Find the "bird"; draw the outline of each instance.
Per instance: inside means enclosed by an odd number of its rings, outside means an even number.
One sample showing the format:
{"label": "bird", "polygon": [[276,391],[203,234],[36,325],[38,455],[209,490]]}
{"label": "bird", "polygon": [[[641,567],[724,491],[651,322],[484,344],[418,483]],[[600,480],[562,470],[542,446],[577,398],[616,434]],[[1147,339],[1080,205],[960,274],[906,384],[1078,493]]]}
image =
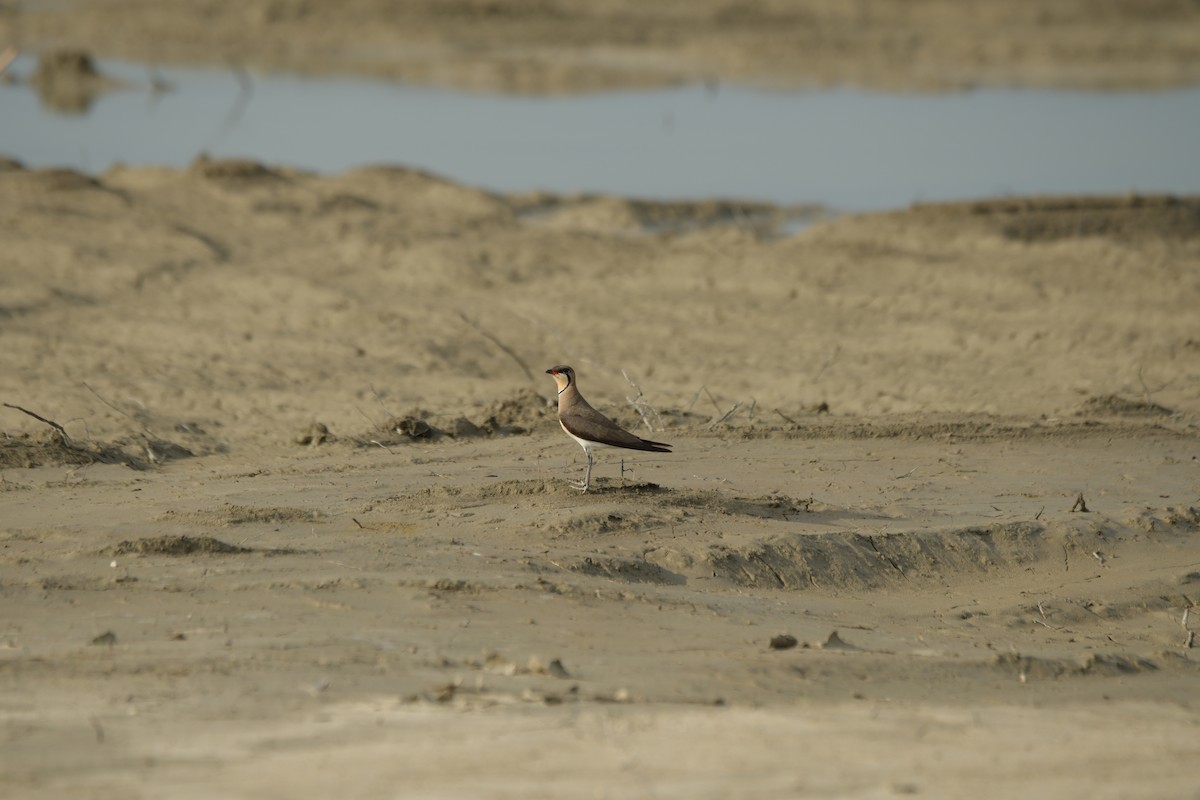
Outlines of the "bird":
{"label": "bird", "polygon": [[580,393],[577,384],[575,371],[571,366],[559,365],[545,371],[554,378],[558,391],[558,419],[563,430],[582,447],[587,458],[586,472],[579,488],[588,492],[593,464],[593,449],[600,447],[617,447],[636,450],[670,453],[672,445],[643,439],[625,430],[592,407]]}

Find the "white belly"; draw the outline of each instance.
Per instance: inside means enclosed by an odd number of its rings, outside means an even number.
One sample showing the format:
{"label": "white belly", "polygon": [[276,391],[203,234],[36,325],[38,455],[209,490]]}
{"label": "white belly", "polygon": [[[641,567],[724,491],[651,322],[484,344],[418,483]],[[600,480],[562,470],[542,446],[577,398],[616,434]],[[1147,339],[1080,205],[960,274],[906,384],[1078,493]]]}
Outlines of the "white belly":
{"label": "white belly", "polygon": [[609,446],[603,443],[586,440],[579,437],[570,432],[560,421],[560,425],[563,429],[565,433],[578,443],[589,456],[592,450]]}

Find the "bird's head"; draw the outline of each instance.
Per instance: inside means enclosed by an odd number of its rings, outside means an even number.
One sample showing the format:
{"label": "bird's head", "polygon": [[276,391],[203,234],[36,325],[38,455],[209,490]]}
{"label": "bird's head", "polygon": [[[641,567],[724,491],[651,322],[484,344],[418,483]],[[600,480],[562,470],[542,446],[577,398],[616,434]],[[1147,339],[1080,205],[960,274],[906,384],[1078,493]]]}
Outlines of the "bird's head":
{"label": "bird's head", "polygon": [[553,377],[560,393],[574,382],[574,370],[571,366],[559,365],[546,370],[546,373]]}

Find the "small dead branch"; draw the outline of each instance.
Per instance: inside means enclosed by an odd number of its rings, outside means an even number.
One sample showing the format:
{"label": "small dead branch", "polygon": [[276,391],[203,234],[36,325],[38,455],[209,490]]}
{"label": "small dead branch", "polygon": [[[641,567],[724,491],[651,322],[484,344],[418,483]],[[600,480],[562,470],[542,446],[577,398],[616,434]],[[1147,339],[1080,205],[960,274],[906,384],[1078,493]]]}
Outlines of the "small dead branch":
{"label": "small dead branch", "polygon": [[[113,447],[103,446],[96,448],[81,444],[72,440],[61,424],[20,406],[5,402],[3,406],[19,411],[52,427],[57,433],[61,446],[67,450],[85,460],[83,463],[107,463],[122,464],[132,469],[141,470],[146,468],[146,464],[139,459],[133,457]],[[159,458],[158,454],[153,454],[153,458]]]}
{"label": "small dead branch", "polygon": [[58,423],[19,405],[4,403],[5,407],[19,411],[55,429],[59,436],[59,442],[63,448],[74,453],[85,461],[63,462],[76,464],[83,463],[123,464],[130,469],[143,470],[149,464],[154,465],[162,462],[164,457],[176,457],[175,448],[189,457],[193,454],[168,441],[159,441],[151,437],[145,440],[144,447],[150,462],[130,455],[111,445],[91,446],[77,443],[67,434],[66,429]]}
{"label": "small dead branch", "polygon": [[1137,372],[1137,378],[1143,390],[1143,399],[1148,405],[1152,403],[1152,395],[1170,386],[1171,381],[1167,381],[1152,389],[1149,387],[1143,377],[1143,366],[1139,366]]}
{"label": "small dead branch", "polygon": [[712,404],[719,414],[722,409],[713,396],[706,387],[702,386],[701,389],[707,396]]}
{"label": "small dead branch", "polygon": [[356,405],[355,410],[373,427],[375,427],[377,423],[368,416],[361,408]]}
{"label": "small dead branch", "polygon": [[457,312],[460,319],[477,333],[492,343],[517,363],[531,382],[535,382],[536,378],[528,366],[514,351],[495,336],[482,328],[474,321],[468,317],[461,311]]}
{"label": "small dead branch", "polygon": [[712,421],[709,425],[710,428],[714,427],[727,421],[742,405],[741,401],[739,401],[734,403],[734,405],[720,417]]}
{"label": "small dead branch", "polygon": [[838,344],[819,368],[816,374],[812,379],[812,382],[815,383],[819,380],[825,371],[835,363],[840,354],[841,348]]}
{"label": "small dead branch", "polygon": [[1080,493],[1069,511],[1073,513],[1076,512],[1088,513],[1089,511],[1086,502],[1082,493]]}
{"label": "small dead branch", "polygon": [[369,385],[370,390],[377,403],[381,409],[386,415],[389,420],[395,420],[396,418],[394,414],[386,407],[380,394],[374,387],[373,385]]}
{"label": "small dead branch", "polygon": [[790,424],[795,425],[797,424],[795,420],[789,417],[776,407],[773,411],[783,419]]}
{"label": "small dead branch", "polygon": [[567,356],[566,363],[578,363],[581,359],[577,357],[575,348],[570,347],[564,340],[558,326],[550,326],[533,316],[510,311],[515,316],[530,324],[539,331],[552,337],[557,344],[558,351]]}
{"label": "small dead branch", "polygon": [[1044,626],[1051,630],[1058,631],[1062,630],[1061,628],[1050,624],[1042,604],[1039,600],[1037,603],[1037,608],[1040,615],[1041,619],[1035,619],[1034,622]]}
{"label": "small dead branch", "polygon": [[105,405],[128,419],[140,428],[143,434],[151,438],[154,436],[142,422],[132,415],[116,406],[102,396],[86,382],[82,382],[82,386],[86,389]]}
{"label": "small dead branch", "polygon": [[636,397],[626,397],[627,401],[632,405],[649,431],[653,432],[663,430],[662,418],[657,411],[645,398],[640,386],[622,369],[621,374],[637,393]]}
{"label": "small dead branch", "polygon": [[61,424],[46,418],[34,412],[17,405],[11,404],[5,401],[4,406],[21,412],[51,426],[58,431],[64,445],[76,450],[80,449],[71,439]]}

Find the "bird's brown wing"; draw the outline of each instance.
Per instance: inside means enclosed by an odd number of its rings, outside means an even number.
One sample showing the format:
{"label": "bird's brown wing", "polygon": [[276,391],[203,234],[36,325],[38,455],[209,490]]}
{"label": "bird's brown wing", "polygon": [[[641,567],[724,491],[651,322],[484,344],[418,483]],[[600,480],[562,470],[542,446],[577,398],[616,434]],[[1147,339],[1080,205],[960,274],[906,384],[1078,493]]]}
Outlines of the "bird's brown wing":
{"label": "bird's brown wing", "polygon": [[567,414],[560,415],[560,422],[567,431],[578,438],[614,447],[659,452],[670,452],[671,445],[645,440],[623,429],[611,420],[584,402],[576,402]]}

